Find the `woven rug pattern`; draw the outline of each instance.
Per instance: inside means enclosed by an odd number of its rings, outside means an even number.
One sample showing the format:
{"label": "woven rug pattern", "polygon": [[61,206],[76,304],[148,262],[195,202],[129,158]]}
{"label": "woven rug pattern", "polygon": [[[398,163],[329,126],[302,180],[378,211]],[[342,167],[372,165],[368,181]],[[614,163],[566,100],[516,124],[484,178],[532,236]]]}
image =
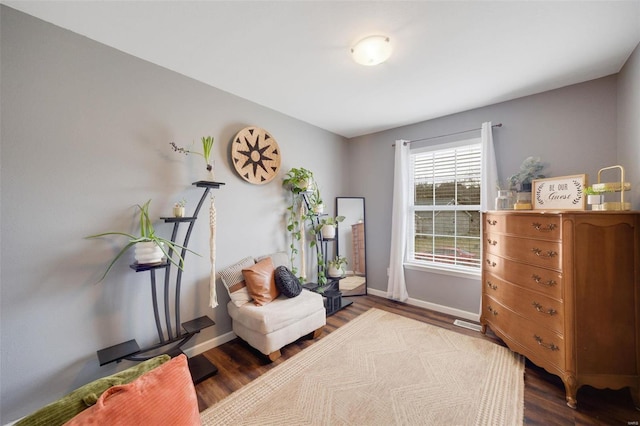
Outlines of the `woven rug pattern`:
{"label": "woven rug pattern", "polygon": [[485,425],[523,425],[524,359],[499,345],[477,338],[464,335],[384,311],[372,308],[330,334],[201,413],[202,425]]}

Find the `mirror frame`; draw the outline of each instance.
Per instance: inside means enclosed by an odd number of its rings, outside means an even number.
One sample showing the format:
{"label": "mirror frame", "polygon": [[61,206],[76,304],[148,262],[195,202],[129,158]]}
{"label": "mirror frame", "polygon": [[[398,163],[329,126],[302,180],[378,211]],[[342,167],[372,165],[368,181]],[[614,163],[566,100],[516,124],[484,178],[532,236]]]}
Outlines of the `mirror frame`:
{"label": "mirror frame", "polygon": [[[364,243],[364,276],[365,280],[364,287],[364,292],[352,293],[354,294],[342,292],[344,297],[368,295],[367,274],[367,250],[366,227],[366,206],[364,197],[335,197],[335,212],[336,216],[342,215],[339,208],[339,200],[362,200],[362,216],[364,235],[365,238]],[[345,256],[341,251],[341,244],[340,235],[341,225],[344,229],[345,221],[338,223],[338,228],[336,234],[336,255],[340,255],[351,258],[351,256]],[[353,262],[353,258],[349,261]]]}

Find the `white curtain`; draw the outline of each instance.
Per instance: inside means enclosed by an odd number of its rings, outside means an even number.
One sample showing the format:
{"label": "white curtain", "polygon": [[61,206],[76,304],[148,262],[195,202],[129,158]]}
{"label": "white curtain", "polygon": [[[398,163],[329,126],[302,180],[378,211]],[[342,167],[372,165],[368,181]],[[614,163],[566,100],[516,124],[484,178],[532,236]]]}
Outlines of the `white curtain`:
{"label": "white curtain", "polygon": [[492,132],[492,122],[486,122],[482,124],[481,132],[482,156],[481,162],[482,166],[481,198],[480,203],[481,211],[491,210],[495,208],[495,200],[497,196],[498,174]]}
{"label": "white curtain", "polygon": [[391,241],[387,297],[394,300],[405,301],[409,298],[406,288],[403,263],[405,257],[406,245],[405,241],[407,224],[408,184],[409,155],[410,151],[409,144],[402,140],[398,140],[395,144],[394,188],[393,195]]}

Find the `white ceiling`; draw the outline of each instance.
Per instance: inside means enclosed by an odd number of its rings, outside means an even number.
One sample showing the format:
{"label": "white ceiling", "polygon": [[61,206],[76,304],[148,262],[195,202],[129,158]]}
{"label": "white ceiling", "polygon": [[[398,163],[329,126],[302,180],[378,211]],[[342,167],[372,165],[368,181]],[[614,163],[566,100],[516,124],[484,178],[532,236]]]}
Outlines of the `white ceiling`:
{"label": "white ceiling", "polygon": [[[1,0],[4,4],[156,64],[346,137],[352,137],[413,123],[597,78],[618,72],[640,40],[640,1],[358,1],[90,1],[21,1]],[[390,36],[394,51],[388,62],[376,67],[363,67],[350,60],[349,48],[356,41],[373,33]]]}

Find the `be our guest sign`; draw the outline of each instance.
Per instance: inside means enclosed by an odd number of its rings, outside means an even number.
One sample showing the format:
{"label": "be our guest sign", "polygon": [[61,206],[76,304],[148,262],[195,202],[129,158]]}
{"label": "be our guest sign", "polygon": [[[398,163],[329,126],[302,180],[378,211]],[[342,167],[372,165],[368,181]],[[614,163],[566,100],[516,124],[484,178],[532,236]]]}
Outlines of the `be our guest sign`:
{"label": "be our guest sign", "polygon": [[586,174],[576,175],[542,179],[537,179],[532,181],[533,200],[533,209],[540,210],[585,210],[585,202],[584,189],[586,182]]}

